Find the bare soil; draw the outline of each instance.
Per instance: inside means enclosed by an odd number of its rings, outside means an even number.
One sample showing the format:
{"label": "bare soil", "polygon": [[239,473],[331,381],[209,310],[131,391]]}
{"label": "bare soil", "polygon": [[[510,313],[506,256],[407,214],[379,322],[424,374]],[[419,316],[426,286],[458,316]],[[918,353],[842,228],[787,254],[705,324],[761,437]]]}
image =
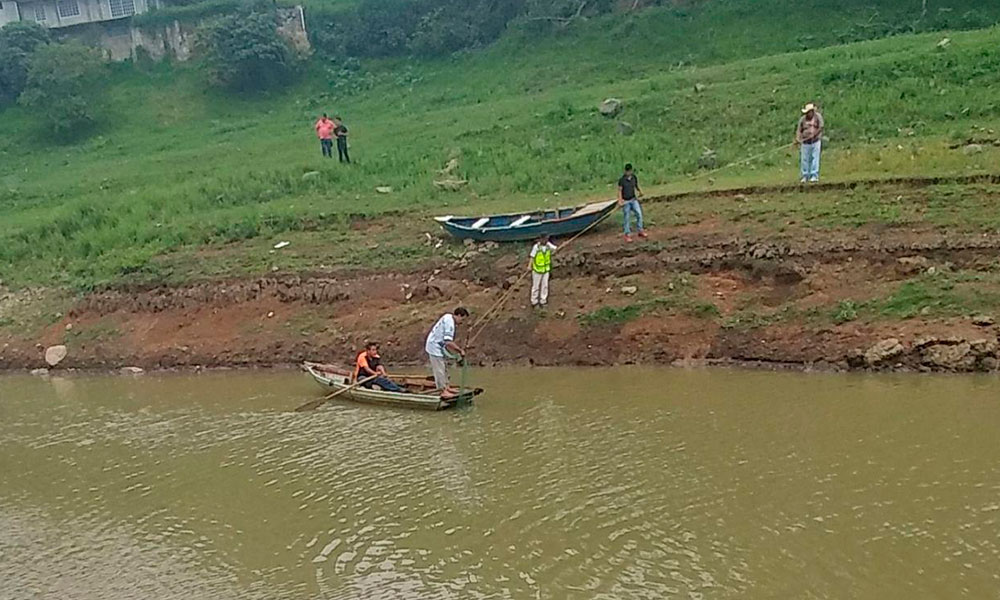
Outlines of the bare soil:
{"label": "bare soil", "polygon": [[[45,347],[66,343],[70,355],[58,368],[261,366],[294,363],[308,359],[347,363],[366,339],[379,339],[389,365],[422,363],[424,335],[439,315],[461,304],[472,310],[472,318],[460,327],[459,342],[484,329],[469,357],[476,364],[574,365],[732,363],[831,369],[994,370],[998,356],[993,345],[966,362],[946,365],[928,361],[923,350],[930,343],[997,343],[998,328],[973,322],[972,315],[918,315],[905,319],[860,318],[839,323],[830,315],[840,301],[859,303],[889,296],[900,284],[931,269],[987,272],[996,269],[1000,232],[960,232],[931,227],[888,228],[875,226],[844,230],[796,230],[760,235],[708,215],[698,222],[652,230],[650,240],[626,245],[610,224],[556,255],[549,306],[543,312],[529,307],[522,248],[469,248],[462,257],[399,270],[276,273],[261,277],[196,283],[178,287],[117,287],[78,298],[65,314],[34,330],[0,329],[0,369],[42,368]],[[894,337],[904,350],[877,362],[863,358],[870,347]],[[513,284],[520,286],[494,318],[478,325],[474,322]]]}

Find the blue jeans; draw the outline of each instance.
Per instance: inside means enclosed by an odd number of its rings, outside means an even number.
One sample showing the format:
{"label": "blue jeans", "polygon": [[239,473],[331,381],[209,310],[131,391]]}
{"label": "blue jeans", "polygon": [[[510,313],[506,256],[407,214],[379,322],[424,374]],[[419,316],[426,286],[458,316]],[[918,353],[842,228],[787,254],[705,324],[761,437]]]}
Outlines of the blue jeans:
{"label": "blue jeans", "polygon": [[332,157],[332,151],[333,139],[321,139],[321,147],[322,153],[324,157]]}
{"label": "blue jeans", "polygon": [[362,384],[362,387],[371,389],[373,385],[376,385],[384,391],[395,392],[404,392],[405,390],[389,379],[385,377],[380,376],[369,382]]}
{"label": "blue jeans", "polygon": [[821,149],[822,140],[818,140],[811,144],[802,143],[801,147],[801,178],[808,180],[819,180]]}
{"label": "blue jeans", "polygon": [[630,235],[631,231],[630,220],[631,222],[631,213],[635,212],[637,223],[638,232],[644,231],[643,216],[642,211],[638,199],[626,200],[623,205],[624,221],[624,231],[625,235]]}

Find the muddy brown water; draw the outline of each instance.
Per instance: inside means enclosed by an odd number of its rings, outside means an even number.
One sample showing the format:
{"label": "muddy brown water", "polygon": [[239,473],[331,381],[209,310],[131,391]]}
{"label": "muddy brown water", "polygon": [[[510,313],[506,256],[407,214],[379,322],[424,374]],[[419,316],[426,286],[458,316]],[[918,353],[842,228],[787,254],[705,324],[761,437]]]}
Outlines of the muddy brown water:
{"label": "muddy brown water", "polygon": [[1000,598],[1000,379],[993,377],[865,376],[652,369],[532,370],[475,371],[471,379],[489,390],[473,407],[446,413],[426,413],[337,402],[309,415],[287,411],[318,392],[305,375],[295,372],[146,375],[142,377],[0,377],[0,599],[91,599],[514,598]]}

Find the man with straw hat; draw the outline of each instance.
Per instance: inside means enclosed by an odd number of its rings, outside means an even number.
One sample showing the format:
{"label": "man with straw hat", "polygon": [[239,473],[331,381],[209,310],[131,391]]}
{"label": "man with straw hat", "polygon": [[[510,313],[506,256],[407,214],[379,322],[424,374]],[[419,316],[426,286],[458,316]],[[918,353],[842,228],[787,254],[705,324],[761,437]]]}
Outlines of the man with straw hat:
{"label": "man with straw hat", "polygon": [[802,115],[796,128],[795,143],[800,146],[801,183],[819,182],[821,148],[824,129],[824,120],[814,103],[808,103],[802,110]]}

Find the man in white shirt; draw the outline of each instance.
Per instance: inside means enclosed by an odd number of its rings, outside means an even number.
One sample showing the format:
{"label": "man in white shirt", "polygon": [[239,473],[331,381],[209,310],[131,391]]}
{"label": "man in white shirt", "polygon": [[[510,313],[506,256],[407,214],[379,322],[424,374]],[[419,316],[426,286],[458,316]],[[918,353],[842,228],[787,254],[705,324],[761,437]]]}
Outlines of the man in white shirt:
{"label": "man in white shirt", "polygon": [[425,350],[428,356],[437,389],[442,392],[441,397],[446,398],[454,397],[457,393],[449,384],[447,369],[446,353],[463,358],[466,351],[456,344],[455,340],[456,326],[469,316],[469,312],[463,307],[459,307],[452,312],[444,315],[437,321],[427,336],[425,344]]}
{"label": "man in white shirt", "polygon": [[551,256],[553,251],[559,248],[551,243],[548,235],[542,234],[534,245],[530,253],[529,267],[532,271],[532,284],[530,300],[533,307],[543,307],[547,304],[549,288],[549,278],[551,270]]}

